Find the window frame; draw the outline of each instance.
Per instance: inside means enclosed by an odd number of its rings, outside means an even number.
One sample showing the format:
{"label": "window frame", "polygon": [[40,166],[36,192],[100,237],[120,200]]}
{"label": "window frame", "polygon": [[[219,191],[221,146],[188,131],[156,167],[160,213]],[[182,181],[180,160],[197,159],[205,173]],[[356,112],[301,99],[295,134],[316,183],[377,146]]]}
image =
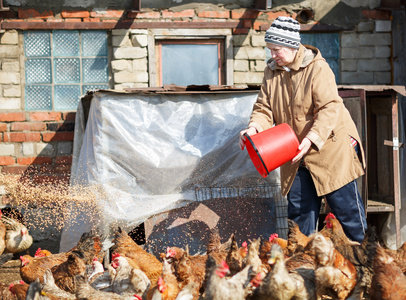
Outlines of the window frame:
{"label": "window frame", "polygon": [[155,50],[156,56],[156,62],[157,60],[156,66],[157,70],[156,71],[158,81],[158,85],[163,86],[162,71],[162,45],[183,45],[181,44],[190,45],[218,45],[217,51],[218,63],[218,85],[223,85],[225,81],[224,48],[224,39],[160,39],[155,42],[156,52]]}
{"label": "window frame", "polygon": [[[23,49],[22,63],[23,69],[22,74],[24,74],[24,85],[22,91],[22,97],[24,110],[29,111],[72,111],[77,109],[75,108],[57,108],[62,103],[57,103],[57,87],[68,87],[78,86],[79,90],[79,98],[85,93],[84,88],[85,86],[100,85],[105,85],[110,87],[111,74],[110,61],[110,53],[111,51],[109,46],[110,42],[109,31],[101,29],[93,30],[78,29],[76,30],[54,29],[50,29],[48,30],[29,30],[25,31],[21,38]],[[50,59],[50,83],[45,83],[35,82],[27,83],[27,69],[26,67],[27,61],[32,61],[38,59]],[[49,36],[49,55],[42,56],[40,55],[26,55],[25,34],[29,34],[31,32],[46,32]],[[54,42],[55,34],[67,31],[65,32],[77,32],[79,38],[78,42],[79,50],[77,54],[60,55],[55,53]],[[104,32],[106,36],[106,53],[102,55],[85,55],[84,50],[84,44],[82,33],[92,31]],[[51,91],[51,104],[50,108],[35,108],[27,107],[27,94],[26,92],[27,86],[35,87],[36,86],[50,87]],[[78,59],[79,75],[79,82],[60,82],[57,80],[56,65],[56,61],[65,59]],[[85,82],[85,61],[91,60],[102,59],[107,60],[107,82],[103,83],[99,82]]]}
{"label": "window frame", "polygon": [[223,40],[223,46],[221,51],[224,53],[223,70],[221,78],[224,85],[233,85],[233,57],[232,34],[232,29],[148,29],[148,44],[147,48],[149,58],[156,58],[154,59],[148,59],[149,87],[158,87],[160,82],[158,69],[157,68],[157,44],[164,40],[170,41],[171,40],[186,40],[190,41],[201,40]]}

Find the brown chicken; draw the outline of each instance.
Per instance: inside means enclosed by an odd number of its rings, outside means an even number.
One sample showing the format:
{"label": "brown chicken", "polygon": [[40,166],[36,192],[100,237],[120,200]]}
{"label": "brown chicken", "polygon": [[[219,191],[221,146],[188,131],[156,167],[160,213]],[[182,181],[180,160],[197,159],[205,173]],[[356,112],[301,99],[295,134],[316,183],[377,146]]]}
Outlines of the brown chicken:
{"label": "brown chicken", "polygon": [[74,251],[78,253],[80,252],[85,259],[92,257],[92,261],[94,256],[100,256],[100,250],[102,246],[100,241],[96,234],[92,231],[88,233],[84,233],[76,246],[68,252],[64,252],[41,257],[32,257],[29,255],[25,255],[20,257],[21,260],[20,275],[23,280],[28,283],[34,282],[36,278],[39,278],[41,283],[43,282],[43,277],[46,269],[49,269],[66,261],[71,253]]}
{"label": "brown chicken", "polygon": [[259,256],[263,264],[268,266],[268,254],[270,251],[271,246],[274,244],[279,244],[284,251],[286,257],[288,253],[287,247],[288,245],[288,240],[283,239],[279,237],[277,233],[273,233],[275,234],[271,234],[268,240],[263,240],[260,249]]}
{"label": "brown chicken", "polygon": [[288,219],[288,229],[287,248],[286,246],[287,251],[287,255],[290,256],[294,254],[292,253],[303,251],[304,249],[307,245],[309,241],[309,237],[304,234],[300,231],[299,225],[297,223],[290,219]]}
{"label": "brown chicken", "polygon": [[370,291],[370,300],[395,300],[406,299],[406,277],[403,273],[400,267],[396,264],[394,260],[383,248],[379,246],[376,250],[376,254],[373,265],[374,274],[372,280]]}
{"label": "brown chicken", "polygon": [[147,276],[151,282],[151,286],[155,286],[162,272],[162,264],[154,255],[149,253],[137,244],[134,241],[130,236],[119,228],[115,233],[113,241],[114,244],[111,249],[112,254],[117,253],[127,258],[131,266],[144,272]]}
{"label": "brown chicken", "polygon": [[1,283],[0,284],[0,299],[5,300],[15,300],[18,298],[10,291],[9,287],[11,286],[9,284]]}
{"label": "brown chicken", "polygon": [[[287,256],[291,256],[294,253],[303,251],[311,240],[310,236],[307,236],[301,232],[299,227],[297,223],[292,220],[288,219],[288,237],[287,241],[286,252]],[[326,237],[328,237],[330,233],[331,224],[331,220],[337,218],[330,212],[325,218],[324,222],[325,226],[323,228],[320,232],[322,234]]]}
{"label": "brown chicken", "polygon": [[[200,292],[204,292],[204,281],[206,269],[206,262],[208,257],[207,253],[203,255],[195,254],[197,255],[189,255],[188,245],[186,245],[185,250],[176,247],[172,247],[167,250],[167,257],[172,264],[174,271],[176,272],[180,287],[182,288],[192,282],[195,282],[199,288]],[[218,263],[225,259],[231,246],[233,235],[223,244],[221,244],[220,239],[216,230],[212,230],[207,247],[209,253],[215,260]],[[180,255],[181,252],[182,254],[179,259],[175,259]]]}
{"label": "brown chicken", "polygon": [[18,282],[20,283],[11,283],[9,287],[10,292],[15,296],[17,300],[24,300],[26,299],[27,291],[29,287],[29,285],[22,281]]}
{"label": "brown chicken", "polygon": [[165,257],[163,260],[163,268],[162,275],[163,276],[159,277],[157,285],[151,293],[153,295],[152,299],[158,298],[164,300],[174,300],[177,296],[181,290],[177,278],[173,272],[170,264]]}
{"label": "brown chicken", "polygon": [[55,283],[55,282],[54,278],[50,269],[45,270],[44,278],[42,287],[42,291],[46,293],[48,295],[52,295],[56,297],[60,300],[73,300],[77,297],[73,294],[59,288]]}
{"label": "brown chicken", "polygon": [[75,250],[68,256],[67,260],[62,263],[51,268],[51,271],[53,275],[55,283],[59,288],[70,293],[75,293],[75,288],[74,279],[76,275],[85,275],[86,266],[84,261],[84,257],[81,252]]}
{"label": "brown chicken", "polygon": [[5,242],[5,246],[4,253],[17,253],[22,252],[28,249],[33,243],[33,239],[31,235],[30,235],[26,226],[14,219],[4,216],[2,216],[0,220],[6,227]]}
{"label": "brown chicken", "polygon": [[331,219],[330,221],[332,226],[329,230],[331,231],[329,237],[333,243],[336,250],[352,263],[356,269],[357,273],[357,284],[353,293],[359,295],[360,298],[367,294],[372,281],[373,271],[373,261],[377,245],[377,237],[375,228],[372,226],[369,227],[361,244],[352,241],[348,239],[343,230],[341,225],[337,219]]}
{"label": "brown chicken", "polygon": [[182,288],[191,282],[195,282],[199,286],[199,290],[200,288],[202,293],[204,289],[203,284],[205,276],[206,264],[207,259],[209,255],[189,255],[188,247],[186,244],[186,249],[182,257],[178,261],[174,261],[173,264],[174,269],[177,275],[177,278],[179,282],[180,287]]}
{"label": "brown chicken", "polygon": [[313,247],[317,264],[315,273],[318,299],[322,299],[323,295],[327,295],[339,300],[345,300],[354,288],[357,282],[357,275],[356,270],[353,264],[342,256],[334,247],[332,242],[330,239],[326,239],[322,234],[318,233],[314,236]]}
{"label": "brown chicken", "polygon": [[384,248],[385,252],[394,259],[394,261],[401,269],[404,274],[406,274],[406,242],[404,242],[401,247],[396,250],[392,250],[390,249]]}
{"label": "brown chicken", "polygon": [[246,256],[248,251],[247,244],[245,241],[242,246],[243,247],[238,247],[237,243],[235,239],[234,234],[232,237],[230,249],[227,255],[225,260],[229,267],[231,276],[242,270],[243,262],[243,261]]}
{"label": "brown chicken", "polygon": [[34,253],[34,257],[40,257],[49,256],[53,254],[49,251],[49,250],[38,248],[35,254]]}

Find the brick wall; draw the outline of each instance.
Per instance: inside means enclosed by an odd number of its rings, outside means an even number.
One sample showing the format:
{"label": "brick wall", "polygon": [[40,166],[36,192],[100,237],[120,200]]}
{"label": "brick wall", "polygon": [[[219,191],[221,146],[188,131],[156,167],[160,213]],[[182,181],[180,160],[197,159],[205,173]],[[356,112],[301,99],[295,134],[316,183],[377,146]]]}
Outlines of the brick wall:
{"label": "brick wall", "polygon": [[29,179],[34,183],[39,183],[60,181],[66,183],[69,179],[72,154],[74,123],[75,113],[71,112],[23,112],[0,112],[0,128],[1,132],[0,141],[0,165],[2,174],[23,176],[21,177]]}
{"label": "brick wall", "polygon": [[[111,69],[112,73],[111,88],[121,90],[127,87],[148,87],[151,80],[149,66],[148,50],[149,28],[222,28],[229,28],[232,35],[233,57],[233,84],[247,83],[260,85],[265,65],[264,32],[276,17],[289,15],[295,17],[296,13],[288,13],[284,11],[268,12],[249,9],[210,9],[202,7],[177,11],[167,10],[149,10],[141,12],[117,10],[65,11],[56,14],[51,11],[40,11],[19,8],[0,16],[2,20],[1,26],[5,30],[0,36],[0,172],[4,174],[23,175],[36,181],[53,180],[69,180],[73,141],[75,112],[25,112],[22,94],[24,89],[24,56],[21,36],[24,30],[81,29],[104,29],[111,32]],[[391,56],[391,20],[390,11],[365,10],[363,19],[353,31],[341,31],[341,71],[340,75],[342,84],[390,84],[392,79]],[[303,25],[303,30],[311,30],[316,23]],[[5,193],[0,190],[0,195]]]}
{"label": "brick wall", "polygon": [[392,80],[392,70],[391,59],[392,53],[391,16],[389,11],[383,11],[378,13],[377,11],[364,11],[365,20],[358,24],[356,30],[348,32],[343,32],[341,36],[341,84],[391,84]]}

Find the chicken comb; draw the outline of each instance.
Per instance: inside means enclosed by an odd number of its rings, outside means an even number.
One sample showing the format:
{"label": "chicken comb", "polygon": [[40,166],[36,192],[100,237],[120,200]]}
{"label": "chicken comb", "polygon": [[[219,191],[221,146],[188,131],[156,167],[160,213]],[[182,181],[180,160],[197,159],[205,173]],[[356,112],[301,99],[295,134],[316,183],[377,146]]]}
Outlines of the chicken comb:
{"label": "chicken comb", "polygon": [[22,280],[20,280],[19,283],[22,284],[27,284]]}
{"label": "chicken comb", "polygon": [[112,253],[112,260],[117,259],[115,258],[122,256],[118,253],[116,251],[113,255]]}
{"label": "chicken comb", "polygon": [[142,300],[142,297],[136,294],[134,294],[134,297],[139,300]]}
{"label": "chicken comb", "polygon": [[247,248],[248,246],[247,242],[245,241],[242,243],[242,247]]}
{"label": "chicken comb", "polygon": [[274,234],[271,234],[269,238],[269,242],[271,242],[275,239],[279,237],[277,233],[272,233]]}
{"label": "chicken comb", "polygon": [[42,256],[41,255],[41,250],[43,249],[40,248],[39,247],[35,253],[34,257]]}
{"label": "chicken comb", "polygon": [[329,215],[328,213],[325,219],[326,220],[331,218],[336,219],[335,215],[334,214],[330,212]]}
{"label": "chicken comb", "polygon": [[222,260],[220,264],[223,268],[228,269],[229,269],[229,267],[227,263],[225,262],[227,261]]}
{"label": "chicken comb", "polygon": [[162,286],[164,283],[164,281],[162,277],[159,277],[158,280],[158,286]]}
{"label": "chicken comb", "polygon": [[96,261],[98,261],[98,259],[99,258],[95,257],[93,258],[93,262]]}

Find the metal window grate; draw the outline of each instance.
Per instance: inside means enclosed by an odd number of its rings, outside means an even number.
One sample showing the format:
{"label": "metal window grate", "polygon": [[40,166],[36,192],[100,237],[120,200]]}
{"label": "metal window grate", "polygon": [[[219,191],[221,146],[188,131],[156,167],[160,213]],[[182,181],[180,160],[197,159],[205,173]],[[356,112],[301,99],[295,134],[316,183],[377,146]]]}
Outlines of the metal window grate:
{"label": "metal window grate", "polygon": [[288,203],[285,196],[284,198],[281,194],[280,185],[263,185],[265,186],[243,187],[200,187],[195,189],[196,201],[202,201],[214,199],[234,198],[236,199],[241,198],[248,199],[246,198],[255,199],[266,199],[275,203],[275,215],[269,217],[276,219],[276,230],[280,237],[285,238],[287,237],[288,230],[287,219],[287,209]]}

